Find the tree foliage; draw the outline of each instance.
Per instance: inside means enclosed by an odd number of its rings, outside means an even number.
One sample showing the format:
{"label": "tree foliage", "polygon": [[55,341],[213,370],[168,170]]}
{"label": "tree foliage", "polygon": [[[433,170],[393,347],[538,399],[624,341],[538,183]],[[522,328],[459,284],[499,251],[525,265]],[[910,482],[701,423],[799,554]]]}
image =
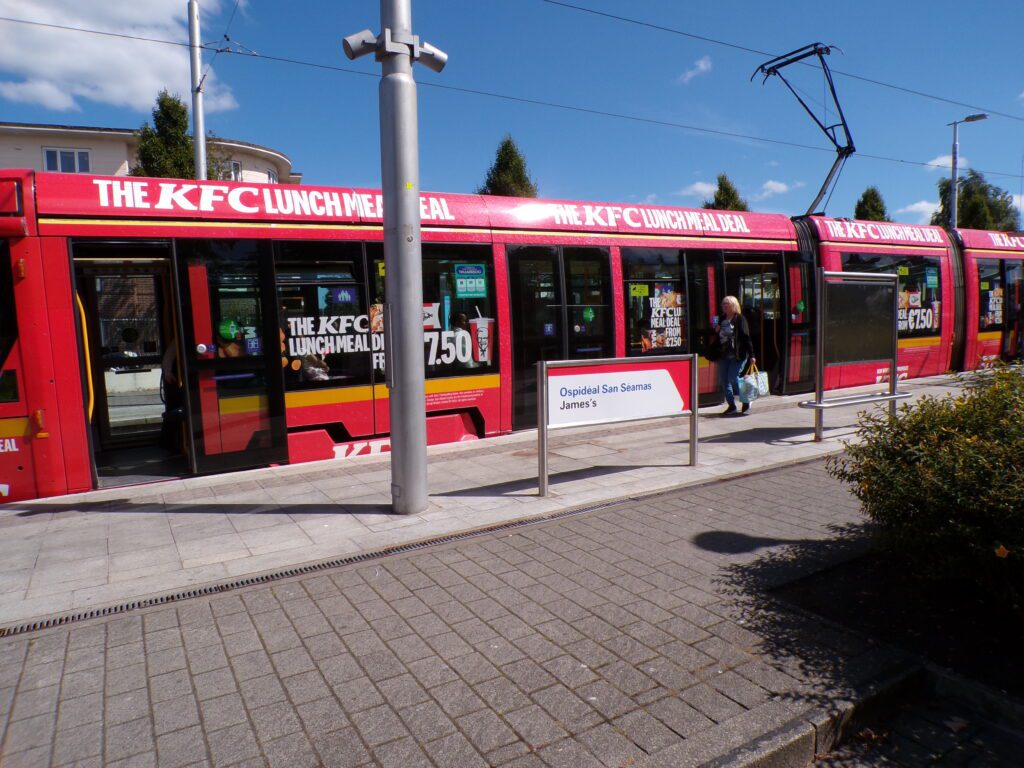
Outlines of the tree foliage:
{"label": "tree foliage", "polygon": [[[152,114],[152,124],[144,124],[137,133],[138,141],[137,158],[139,163],[130,169],[130,175],[163,178],[194,179],[195,173],[193,138],[189,132],[189,113],[187,107],[180,97],[171,94],[165,89],[159,93]],[[220,147],[210,139],[215,138],[210,134],[207,141],[207,179],[222,179],[227,168],[228,158]]]}
{"label": "tree foliage", "polygon": [[878,188],[872,185],[866,189],[856,204],[854,214],[854,218],[859,220],[887,222],[891,221],[888,215],[884,200]]}
{"label": "tree foliage", "polygon": [[[1019,227],[1019,217],[1012,196],[1009,192],[987,182],[983,174],[970,168],[959,180],[958,213],[958,226],[962,228],[1004,231],[1016,231]],[[951,182],[949,178],[942,178],[937,183],[940,199],[940,206],[931,219],[931,224],[949,228],[951,215],[950,206],[950,196]]]}
{"label": "tree foliage", "polygon": [[749,211],[748,203],[741,197],[738,191],[726,174],[722,173],[717,178],[717,188],[712,199],[703,201],[702,208],[709,209],[739,211]]}
{"label": "tree foliage", "polygon": [[525,158],[510,135],[506,135],[497,149],[494,162],[488,171],[484,183],[478,190],[477,194],[537,198],[538,192],[535,183],[528,174]]}

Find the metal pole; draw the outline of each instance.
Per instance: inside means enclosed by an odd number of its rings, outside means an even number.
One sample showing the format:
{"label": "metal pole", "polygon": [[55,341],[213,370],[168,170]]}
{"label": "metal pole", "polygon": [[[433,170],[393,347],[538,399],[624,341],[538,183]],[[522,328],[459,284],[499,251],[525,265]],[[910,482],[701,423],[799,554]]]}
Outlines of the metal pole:
{"label": "metal pole", "polygon": [[958,177],[958,120],[952,123],[953,129],[953,136],[951,170],[950,209],[950,229],[956,229],[958,221],[957,215],[958,187],[957,181]]}
{"label": "metal pole", "polygon": [[[408,45],[398,45],[380,52],[383,75],[379,90],[385,269],[385,292],[392,326],[388,338],[392,345],[387,381],[389,392],[391,435],[392,508],[398,514],[417,514],[428,507],[427,478],[424,353],[417,104],[415,81],[412,74],[412,53]],[[381,21],[384,37],[399,42],[412,39],[411,0],[381,0]]]}
{"label": "metal pole", "polygon": [[[824,352],[825,282],[824,268],[819,268],[817,279],[816,334],[815,399],[820,406],[824,399]],[[814,440],[819,443],[823,438],[823,421],[824,413],[821,407],[815,409],[815,417]]]}
{"label": "metal pole", "polygon": [[548,495],[548,458],[547,454],[548,434],[548,414],[547,379],[547,363],[540,360],[537,364],[537,389],[538,397],[537,401],[538,427],[538,474],[539,496],[544,497]]}
{"label": "metal pole", "polygon": [[[898,317],[899,289],[898,276],[894,275],[891,283],[893,291],[894,319],[894,323],[892,331],[892,356],[890,366],[890,377],[889,395],[895,395],[897,391],[898,369]],[[889,406],[890,417],[894,419],[896,416],[896,399],[891,399]]]}
{"label": "metal pole", "polygon": [[203,180],[207,179],[207,163],[205,139],[205,123],[203,105],[201,77],[201,43],[199,21],[199,9],[197,0],[188,0],[190,55],[194,157],[194,171],[196,179]]}
{"label": "metal pole", "polygon": [[691,357],[690,406],[690,433],[689,437],[690,447],[689,466],[696,466],[698,459],[698,391],[699,365],[698,355],[694,354]]}

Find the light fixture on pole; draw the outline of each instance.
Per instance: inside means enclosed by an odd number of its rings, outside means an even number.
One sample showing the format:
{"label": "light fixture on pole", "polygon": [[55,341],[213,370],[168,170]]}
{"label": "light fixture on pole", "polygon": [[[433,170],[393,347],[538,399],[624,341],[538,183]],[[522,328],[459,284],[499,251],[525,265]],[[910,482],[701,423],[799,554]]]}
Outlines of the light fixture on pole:
{"label": "light fixture on pole", "polygon": [[382,33],[377,37],[367,29],[344,38],[344,51],[350,60],[373,53],[382,66],[379,96],[385,268],[385,294],[384,319],[386,383],[389,391],[391,446],[392,508],[398,514],[416,514],[428,508],[427,479],[424,351],[417,104],[412,65],[416,60],[439,73],[447,62],[448,55],[412,35],[411,0],[380,0]]}
{"label": "light fixture on pole", "polygon": [[961,123],[966,123],[979,121],[987,119],[988,115],[985,113],[979,113],[970,115],[961,120],[950,123],[953,128],[953,137],[951,171],[950,210],[950,229],[956,229],[958,224],[957,213],[958,185],[958,125]]}

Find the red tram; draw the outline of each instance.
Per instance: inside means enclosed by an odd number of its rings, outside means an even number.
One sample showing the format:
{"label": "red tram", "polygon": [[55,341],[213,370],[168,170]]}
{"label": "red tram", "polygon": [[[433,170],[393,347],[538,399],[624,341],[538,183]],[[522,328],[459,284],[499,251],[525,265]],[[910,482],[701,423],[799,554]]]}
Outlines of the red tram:
{"label": "red tram", "polygon": [[[380,452],[388,450],[389,410],[383,371],[384,268],[380,194],[373,190],[0,171],[0,501],[57,495],[169,477]],[[536,425],[535,362],[543,360],[701,352],[722,296],[738,296],[750,323],[757,356],[776,393],[806,392],[813,388],[814,267],[900,274],[900,376],[924,376],[1020,354],[1023,241],[998,233],[964,231],[951,240],[940,228],[637,205],[533,200],[425,193],[422,197],[424,337],[429,442],[478,439]],[[872,366],[847,366],[829,372],[832,388],[874,382],[888,374]],[[720,401],[713,364],[701,360],[700,391],[704,405]]]}

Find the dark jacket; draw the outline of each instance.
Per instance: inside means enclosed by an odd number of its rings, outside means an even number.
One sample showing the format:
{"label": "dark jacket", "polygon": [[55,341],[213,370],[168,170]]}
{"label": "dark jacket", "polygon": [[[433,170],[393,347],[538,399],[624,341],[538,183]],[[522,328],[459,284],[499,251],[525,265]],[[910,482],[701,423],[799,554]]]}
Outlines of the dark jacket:
{"label": "dark jacket", "polygon": [[[732,321],[734,329],[733,345],[735,358],[740,361],[750,357],[753,353],[753,347],[750,335],[749,326],[746,319],[741,313],[733,317]],[[718,360],[722,357],[723,350],[721,350],[719,335],[717,329],[713,331],[714,335],[712,342],[713,348],[717,347],[719,352]],[[718,318],[719,328],[727,317],[722,313]]]}

